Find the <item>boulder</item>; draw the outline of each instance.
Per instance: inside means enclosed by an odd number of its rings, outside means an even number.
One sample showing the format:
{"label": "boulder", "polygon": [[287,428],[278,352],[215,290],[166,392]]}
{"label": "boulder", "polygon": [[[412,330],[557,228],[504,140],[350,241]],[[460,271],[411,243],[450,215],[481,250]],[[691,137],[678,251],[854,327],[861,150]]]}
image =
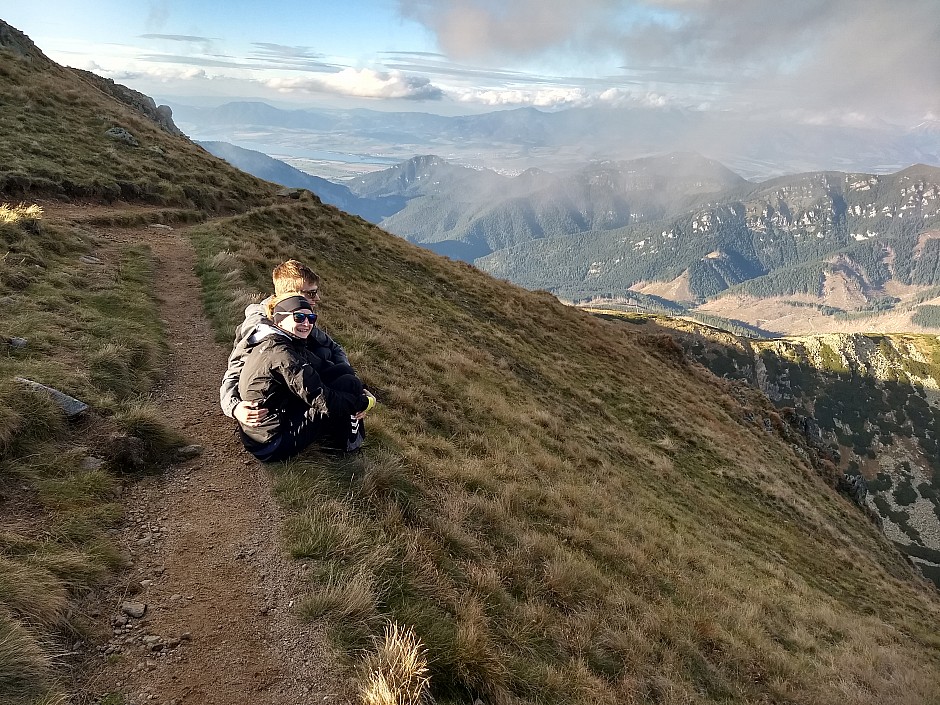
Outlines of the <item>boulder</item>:
{"label": "boulder", "polygon": [[72,419],[84,413],[89,409],[89,405],[60,391],[25,378],[15,377],[15,381],[33,390],[39,391],[48,395],[62,410],[68,418]]}
{"label": "boulder", "polygon": [[139,146],[139,142],[129,131],[122,127],[112,127],[105,132],[106,137],[129,144],[130,146],[137,147]]}
{"label": "boulder", "polygon": [[25,348],[28,344],[28,340],[24,338],[20,337],[12,337],[8,339],[8,343],[11,347],[19,349]]}
{"label": "boulder", "polygon": [[850,497],[854,503],[864,507],[868,492],[867,483],[864,477],[860,474],[843,474],[838,478],[837,487],[839,490]]}

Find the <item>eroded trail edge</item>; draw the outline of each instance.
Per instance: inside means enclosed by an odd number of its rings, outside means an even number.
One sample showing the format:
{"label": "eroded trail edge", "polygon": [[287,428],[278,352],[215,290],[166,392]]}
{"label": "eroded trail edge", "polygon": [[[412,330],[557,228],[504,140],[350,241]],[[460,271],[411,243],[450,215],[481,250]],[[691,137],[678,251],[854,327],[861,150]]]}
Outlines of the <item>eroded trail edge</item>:
{"label": "eroded trail edge", "polygon": [[[218,386],[228,351],[218,344],[200,303],[200,284],[194,272],[196,255],[184,231],[146,228],[99,233],[114,246],[140,242],[150,246],[156,258],[156,292],[171,349],[166,378],[157,402],[165,423],[205,450],[200,455],[129,487],[125,497],[128,520],[120,538],[133,564],[104,607],[113,637],[82,690],[91,703],[108,693],[121,694],[124,703],[226,704],[348,703],[350,685],[320,630],[299,622],[295,610],[304,568],[285,556],[278,541],[282,516],[272,496],[271,480],[265,468],[247,456],[218,407]],[[121,605],[126,601],[147,604],[147,612],[140,620],[122,616]]]}

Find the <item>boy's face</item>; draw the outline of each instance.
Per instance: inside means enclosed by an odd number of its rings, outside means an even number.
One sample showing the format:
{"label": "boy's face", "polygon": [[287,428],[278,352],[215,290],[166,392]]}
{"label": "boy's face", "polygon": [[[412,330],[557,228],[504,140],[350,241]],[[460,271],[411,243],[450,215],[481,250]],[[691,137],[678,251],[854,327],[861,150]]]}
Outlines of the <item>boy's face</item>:
{"label": "boy's face", "polygon": [[303,284],[303,286],[300,291],[311,303],[314,308],[318,306],[320,302],[319,287],[319,283],[307,280]]}

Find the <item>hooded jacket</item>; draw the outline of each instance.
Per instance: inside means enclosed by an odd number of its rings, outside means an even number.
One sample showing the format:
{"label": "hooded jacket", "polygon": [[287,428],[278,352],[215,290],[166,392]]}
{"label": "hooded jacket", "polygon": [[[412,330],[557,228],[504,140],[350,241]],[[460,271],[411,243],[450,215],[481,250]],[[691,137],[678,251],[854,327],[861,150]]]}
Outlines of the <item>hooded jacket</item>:
{"label": "hooded jacket", "polygon": [[246,401],[256,401],[270,412],[259,426],[242,427],[243,432],[252,442],[262,445],[270,443],[286,430],[289,424],[310,414],[327,414],[329,408],[364,408],[365,400],[348,393],[331,389],[322,383],[319,373],[327,363],[308,347],[306,339],[297,338],[263,320],[242,342],[246,352],[238,383],[240,397]]}
{"label": "hooded jacket", "polygon": [[[224,414],[234,419],[234,409],[242,399],[239,394],[239,381],[245,358],[251,347],[247,343],[249,335],[253,333],[261,323],[270,323],[265,314],[264,302],[249,305],[245,310],[245,320],[236,327],[233,350],[229,357],[226,371],[223,376],[220,391],[220,405]],[[318,357],[334,364],[349,364],[348,358],[343,348],[321,329],[315,326],[304,344]]]}

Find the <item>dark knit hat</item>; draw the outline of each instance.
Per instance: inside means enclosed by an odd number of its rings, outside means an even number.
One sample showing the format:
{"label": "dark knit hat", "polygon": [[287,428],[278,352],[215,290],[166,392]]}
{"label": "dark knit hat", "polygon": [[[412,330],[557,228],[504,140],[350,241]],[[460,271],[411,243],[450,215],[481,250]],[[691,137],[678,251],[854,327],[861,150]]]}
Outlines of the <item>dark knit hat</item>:
{"label": "dark knit hat", "polygon": [[300,295],[291,295],[278,301],[273,308],[273,313],[291,313],[302,309],[313,310],[313,306],[309,300],[305,297]]}

